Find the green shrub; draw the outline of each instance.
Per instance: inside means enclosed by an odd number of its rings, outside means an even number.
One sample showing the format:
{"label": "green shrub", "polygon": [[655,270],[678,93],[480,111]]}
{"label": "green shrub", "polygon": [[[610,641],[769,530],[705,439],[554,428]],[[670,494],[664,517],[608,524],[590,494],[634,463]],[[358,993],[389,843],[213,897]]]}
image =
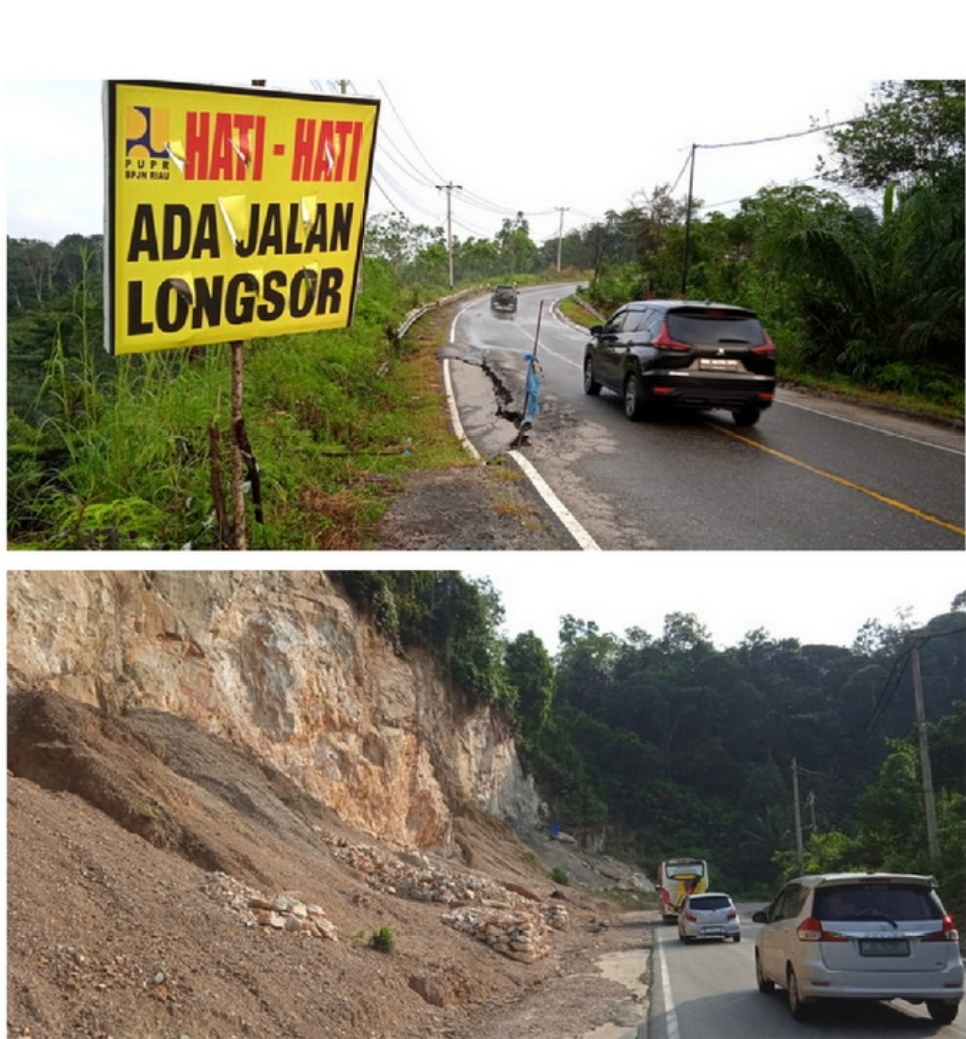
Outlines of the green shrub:
{"label": "green shrub", "polygon": [[555,883],[562,886],[569,886],[570,882],[570,878],[566,871],[556,866],[551,872],[551,876]]}
{"label": "green shrub", "polygon": [[391,953],[395,946],[395,937],[390,927],[385,924],[371,934],[369,941],[369,945],[377,951],[385,953]]}

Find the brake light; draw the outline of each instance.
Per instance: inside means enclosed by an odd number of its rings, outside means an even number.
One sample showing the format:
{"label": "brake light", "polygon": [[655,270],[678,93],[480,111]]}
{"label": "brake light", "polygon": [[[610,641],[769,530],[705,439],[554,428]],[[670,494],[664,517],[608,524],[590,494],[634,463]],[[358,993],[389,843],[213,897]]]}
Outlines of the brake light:
{"label": "brake light", "polygon": [[947,914],[942,921],[942,930],[933,933],[923,937],[920,941],[927,942],[946,941],[955,942],[959,942],[959,932],[952,917]]}
{"label": "brake light", "polygon": [[691,922],[697,922],[697,917],[692,912],[688,911],[684,913],[685,919]]}
{"label": "brake light", "polygon": [[820,920],[814,917],[809,917],[797,926],[796,932],[799,940],[814,942],[820,941],[825,942],[844,942],[848,939],[836,933],[825,931]]}
{"label": "brake light", "polygon": [[727,915],[727,920],[732,920],[737,918],[737,911],[729,911]]}
{"label": "brake light", "polygon": [[662,322],[659,334],[653,341],[653,345],[661,348],[683,350],[691,350],[690,344],[675,340],[670,337],[668,333],[667,322]]}
{"label": "brake light", "polygon": [[764,332],[765,342],[762,344],[751,348],[751,352],[758,354],[770,354],[776,352],[776,348],[767,331]]}

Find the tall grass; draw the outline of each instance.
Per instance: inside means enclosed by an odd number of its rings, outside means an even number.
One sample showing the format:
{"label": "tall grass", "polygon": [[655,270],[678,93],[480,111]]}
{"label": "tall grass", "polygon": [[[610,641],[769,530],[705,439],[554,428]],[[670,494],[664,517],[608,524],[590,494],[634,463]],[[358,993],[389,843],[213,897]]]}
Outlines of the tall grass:
{"label": "tall grass", "polygon": [[[70,549],[215,549],[227,547],[219,537],[213,486],[212,430],[222,444],[221,482],[227,493],[231,355],[229,345],[116,358],[112,377],[97,376],[91,330],[82,326],[79,351],[68,357],[59,338],[53,345],[41,390],[43,417],[36,426],[8,415],[11,466],[8,475],[8,532],[11,548]],[[258,467],[262,496],[261,521],[255,522],[254,502],[247,500],[249,543],[253,549],[363,548],[385,504],[385,477],[424,464],[457,464],[462,456],[448,429],[435,388],[424,383],[437,378],[435,354],[403,353],[391,331],[404,317],[401,299],[390,278],[366,278],[368,297],[360,297],[352,329],[251,341],[245,345],[245,427]],[[82,312],[91,301],[78,299]]]}

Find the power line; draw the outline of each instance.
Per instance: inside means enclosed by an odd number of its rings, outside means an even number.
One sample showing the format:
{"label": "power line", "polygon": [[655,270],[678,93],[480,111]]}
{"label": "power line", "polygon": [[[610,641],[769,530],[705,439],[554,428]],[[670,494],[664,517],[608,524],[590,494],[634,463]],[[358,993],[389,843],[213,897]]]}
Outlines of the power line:
{"label": "power line", "polygon": [[806,131],[791,132],[786,134],[750,140],[734,142],[711,144],[695,144],[691,147],[705,149],[717,149],[755,145],[790,139],[809,135],[849,124],[855,121],[851,119],[814,127]]}
{"label": "power line", "polygon": [[923,632],[913,633],[906,636],[907,645],[895,660],[866,725],[864,736],[870,735],[885,709],[894,697],[915,649],[933,639],[966,633],[966,627],[958,627],[935,632]]}
{"label": "power line", "polygon": [[446,179],[432,165],[422,152],[405,125],[388,92],[381,80],[377,83],[387,102],[391,108],[404,132],[418,154],[423,160],[432,173],[436,181],[442,181]]}

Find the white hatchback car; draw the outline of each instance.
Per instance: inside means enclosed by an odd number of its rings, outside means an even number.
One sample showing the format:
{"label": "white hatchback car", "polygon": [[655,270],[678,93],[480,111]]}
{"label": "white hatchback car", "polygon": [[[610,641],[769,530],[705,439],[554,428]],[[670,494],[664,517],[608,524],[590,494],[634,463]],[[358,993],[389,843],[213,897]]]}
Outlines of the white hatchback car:
{"label": "white hatchback car", "polygon": [[730,896],[719,892],[706,892],[687,896],[681,906],[677,921],[679,938],[686,944],[696,939],[710,938],[731,939],[737,943],[741,935],[739,914]]}
{"label": "white hatchback car", "polygon": [[808,875],[789,881],[769,905],[751,918],[762,925],[755,941],[755,962],[758,990],[767,994],[777,985],[786,989],[792,1017],[803,1018],[812,1002],[822,998],[876,1000],[900,999],[925,1004],[932,1019],[946,1025],[955,1019],[964,993],[964,969],[956,926],[938,898],[935,878],[923,875],[878,873]]}

